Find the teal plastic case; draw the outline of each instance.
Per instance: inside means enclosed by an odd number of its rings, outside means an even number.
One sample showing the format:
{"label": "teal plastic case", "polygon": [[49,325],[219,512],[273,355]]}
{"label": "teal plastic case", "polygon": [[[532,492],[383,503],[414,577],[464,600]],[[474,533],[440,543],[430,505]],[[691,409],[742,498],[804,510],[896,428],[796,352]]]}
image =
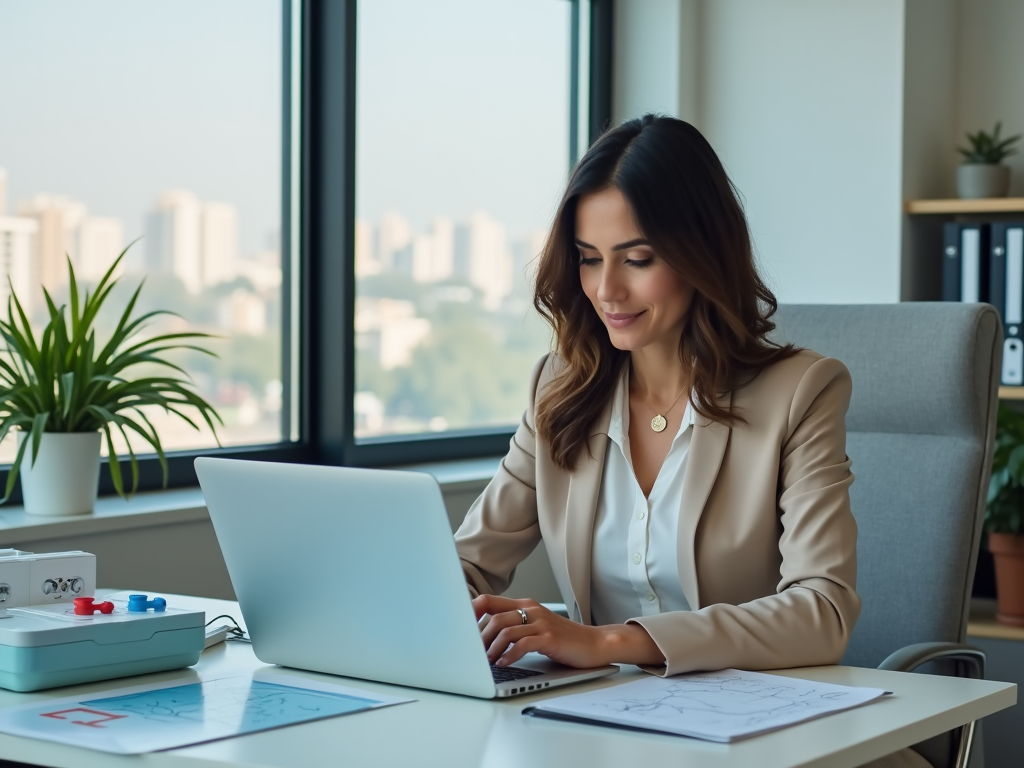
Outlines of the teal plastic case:
{"label": "teal plastic case", "polygon": [[7,609],[5,617],[0,618],[0,688],[23,692],[187,667],[197,663],[205,645],[205,612],[175,609],[172,605],[161,612],[128,613],[128,591],[103,598],[116,606],[111,614],[75,615],[72,605],[65,603]]}

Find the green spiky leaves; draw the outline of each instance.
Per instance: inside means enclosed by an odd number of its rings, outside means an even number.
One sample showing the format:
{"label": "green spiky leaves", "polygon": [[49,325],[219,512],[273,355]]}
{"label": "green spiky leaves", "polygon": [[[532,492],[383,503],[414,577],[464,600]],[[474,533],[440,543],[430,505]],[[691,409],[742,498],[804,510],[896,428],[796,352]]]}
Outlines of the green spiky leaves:
{"label": "green spiky leaves", "polygon": [[[198,331],[142,335],[156,316],[177,314],[163,309],[132,317],[143,284],[134,291],[109,338],[102,344],[96,341],[95,318],[118,281],[114,274],[131,245],[116,258],[92,293],[80,294],[73,267],[68,260],[70,307],[57,305],[43,288],[49,319],[38,340],[12,285],[5,320],[0,320],[0,333],[6,348],[0,351],[0,441],[13,429],[26,432],[8,476],[2,502],[9,498],[26,451],[31,450],[34,463],[44,432],[103,432],[108,447],[111,478],[117,493],[126,498],[137,490],[139,476],[138,459],[127,437],[132,432],[155,450],[167,483],[168,465],[160,437],[142,407],[155,406],[186,421],[197,431],[203,421],[218,439],[214,422],[224,425],[213,406],[194,391],[194,383],[184,369],[166,359],[165,353],[172,350],[190,350],[213,356],[213,352],[189,342],[213,336]],[[115,434],[120,434],[127,444],[132,483],[128,492],[114,441]],[[143,366],[144,375],[133,377],[137,366]]]}
{"label": "green spiky leaves", "polygon": [[1000,139],[1001,122],[997,122],[991,135],[981,130],[974,134],[966,133],[970,148],[958,147],[957,151],[963,155],[965,164],[997,164],[1010,155],[1015,154],[1018,150],[1011,146],[1021,139],[1021,134],[1004,139]]}

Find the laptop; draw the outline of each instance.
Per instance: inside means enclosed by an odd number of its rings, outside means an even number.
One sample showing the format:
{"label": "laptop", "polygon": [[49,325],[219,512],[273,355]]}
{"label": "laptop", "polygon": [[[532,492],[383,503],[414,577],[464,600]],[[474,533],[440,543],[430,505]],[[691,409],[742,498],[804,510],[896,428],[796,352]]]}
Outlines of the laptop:
{"label": "laptop", "polygon": [[561,665],[537,654],[529,654],[510,668],[491,667],[486,656],[439,486],[433,477],[424,473],[203,458],[196,458],[195,467],[256,657],[264,662],[312,671],[485,698],[510,697],[616,673],[616,665],[584,670]]}

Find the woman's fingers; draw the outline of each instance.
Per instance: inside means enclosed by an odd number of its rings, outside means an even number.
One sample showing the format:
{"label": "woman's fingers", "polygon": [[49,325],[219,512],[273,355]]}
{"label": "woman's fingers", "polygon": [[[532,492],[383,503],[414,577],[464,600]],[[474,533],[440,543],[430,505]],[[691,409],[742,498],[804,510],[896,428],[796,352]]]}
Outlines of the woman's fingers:
{"label": "woman's fingers", "polygon": [[509,649],[494,662],[499,666],[508,666],[513,664],[522,659],[527,653],[539,651],[544,647],[545,641],[541,636],[534,634],[524,637],[513,644]]}
{"label": "woman's fingers", "polygon": [[484,643],[485,647],[489,647],[499,633],[508,628],[518,626],[523,626],[522,617],[518,610],[514,610],[493,615],[490,620],[481,632],[481,636]]}
{"label": "woman's fingers", "polygon": [[518,626],[512,626],[502,629],[487,646],[487,655],[490,663],[495,663],[509,651],[509,646],[516,647],[527,638],[539,632],[536,626],[518,624]]}
{"label": "woman's fingers", "polygon": [[479,596],[472,601],[476,617],[478,621],[482,618],[484,614],[496,614],[509,611],[513,611],[517,608],[522,607],[524,608],[538,605],[535,601],[524,599],[516,599],[503,597],[494,595],[485,594]]}

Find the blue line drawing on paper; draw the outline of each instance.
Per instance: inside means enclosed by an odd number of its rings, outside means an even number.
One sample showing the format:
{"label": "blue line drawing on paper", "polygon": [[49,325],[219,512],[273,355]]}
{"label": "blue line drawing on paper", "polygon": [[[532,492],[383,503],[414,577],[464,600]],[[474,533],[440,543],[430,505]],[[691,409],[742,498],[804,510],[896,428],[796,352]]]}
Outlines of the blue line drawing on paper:
{"label": "blue line drawing on paper", "polygon": [[336,693],[317,691],[242,678],[226,678],[210,681],[109,698],[94,699],[84,703],[111,712],[137,715],[148,721],[169,724],[185,722],[203,725],[219,724],[230,727],[235,734],[309,721],[373,708],[380,702]]}
{"label": "blue line drawing on paper", "polygon": [[780,683],[729,675],[708,675],[697,678],[674,681],[647,696],[611,699],[595,702],[591,706],[646,719],[659,720],[697,714],[704,725],[727,724],[734,728],[741,728],[767,725],[781,718],[797,716],[806,717],[825,711],[850,696],[847,692],[824,689],[807,688],[805,683],[799,688]]}

